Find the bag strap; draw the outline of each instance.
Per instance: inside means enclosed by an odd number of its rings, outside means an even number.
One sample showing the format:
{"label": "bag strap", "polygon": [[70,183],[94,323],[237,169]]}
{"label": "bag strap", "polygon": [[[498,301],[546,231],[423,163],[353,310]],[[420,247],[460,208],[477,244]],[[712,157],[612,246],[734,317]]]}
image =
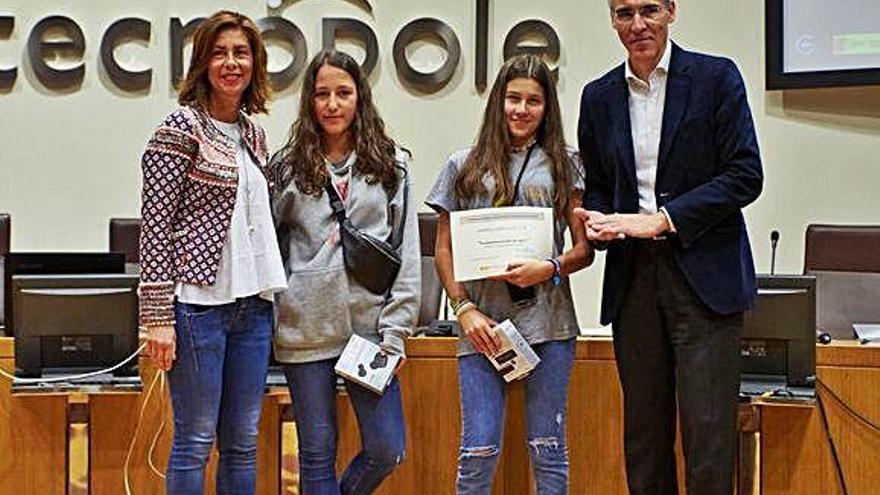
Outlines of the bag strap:
{"label": "bag strap", "polygon": [[520,185],[525,171],[529,163],[533,153],[535,146],[534,144],[529,147],[522,166],[519,172],[514,188],[514,194],[512,200],[512,204],[515,204],[518,198]]}
{"label": "bag strap", "polygon": [[[393,249],[397,250],[402,243],[403,237],[403,231],[405,227],[407,217],[409,184],[407,179],[408,173],[405,167],[399,167],[403,172],[403,202],[401,224],[399,229],[395,229],[393,224],[391,234],[388,242]],[[348,221],[344,204],[332,182],[328,180],[325,187],[332,211],[340,225],[340,228],[344,228],[345,221]]]}
{"label": "bag strap", "polygon": [[336,189],[329,180],[325,186],[325,190],[327,193],[331,208],[333,213],[340,225],[347,219],[344,205]]}

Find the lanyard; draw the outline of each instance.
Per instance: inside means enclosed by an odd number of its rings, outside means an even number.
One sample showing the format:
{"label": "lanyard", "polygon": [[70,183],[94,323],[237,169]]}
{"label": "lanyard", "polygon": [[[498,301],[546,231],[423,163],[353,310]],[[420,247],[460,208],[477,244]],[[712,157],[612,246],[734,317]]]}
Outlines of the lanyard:
{"label": "lanyard", "polygon": [[[512,197],[510,205],[515,205],[518,195],[520,184],[526,168],[530,161],[535,146],[534,144],[529,147],[522,166],[517,177],[514,188],[514,193]],[[495,207],[503,206],[500,202],[496,202]]]}

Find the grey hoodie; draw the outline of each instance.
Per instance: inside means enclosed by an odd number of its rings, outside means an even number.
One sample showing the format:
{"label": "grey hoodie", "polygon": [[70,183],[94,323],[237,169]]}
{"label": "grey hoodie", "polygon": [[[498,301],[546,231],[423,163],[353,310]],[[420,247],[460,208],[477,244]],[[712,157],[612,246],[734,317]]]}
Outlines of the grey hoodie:
{"label": "grey hoodie", "polygon": [[[275,295],[276,319],[275,356],[282,363],[303,363],[338,357],[353,332],[380,345],[389,352],[404,354],[404,338],[410,334],[418,319],[421,282],[417,203],[413,202],[408,153],[398,149],[396,159],[401,168],[400,175],[410,183],[407,213],[400,250],[401,268],[388,296],[372,294],[345,271],[337,224],[325,191],[318,197],[302,193],[292,181],[273,198],[273,210],[288,281],[288,289]],[[381,184],[369,184],[356,172],[351,175],[346,203],[347,215],[355,227],[379,239],[387,239],[392,227],[401,228],[404,187],[400,186],[393,198],[389,198]]]}

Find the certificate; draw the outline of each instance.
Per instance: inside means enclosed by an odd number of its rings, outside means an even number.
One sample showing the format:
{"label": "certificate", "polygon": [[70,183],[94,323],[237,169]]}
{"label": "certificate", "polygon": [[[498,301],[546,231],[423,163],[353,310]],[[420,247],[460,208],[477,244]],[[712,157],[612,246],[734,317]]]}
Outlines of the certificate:
{"label": "certificate", "polygon": [[516,206],[458,211],[450,213],[450,230],[455,280],[459,282],[480,279],[506,272],[509,263],[516,261],[549,259],[553,254],[553,209],[545,207],[532,207]]}

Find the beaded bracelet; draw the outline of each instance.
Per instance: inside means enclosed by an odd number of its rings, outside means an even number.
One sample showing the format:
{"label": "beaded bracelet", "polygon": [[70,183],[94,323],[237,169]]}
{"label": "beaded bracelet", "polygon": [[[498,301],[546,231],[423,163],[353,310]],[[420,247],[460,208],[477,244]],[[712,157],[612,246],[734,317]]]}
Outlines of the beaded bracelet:
{"label": "beaded bracelet", "polygon": [[454,315],[458,318],[463,314],[468,311],[472,309],[476,309],[477,307],[471,300],[466,300],[460,304],[454,311]]}
{"label": "beaded bracelet", "polygon": [[454,314],[458,311],[459,307],[460,307],[465,303],[470,301],[467,297],[464,297],[459,299],[452,298],[450,299],[449,304]]}

